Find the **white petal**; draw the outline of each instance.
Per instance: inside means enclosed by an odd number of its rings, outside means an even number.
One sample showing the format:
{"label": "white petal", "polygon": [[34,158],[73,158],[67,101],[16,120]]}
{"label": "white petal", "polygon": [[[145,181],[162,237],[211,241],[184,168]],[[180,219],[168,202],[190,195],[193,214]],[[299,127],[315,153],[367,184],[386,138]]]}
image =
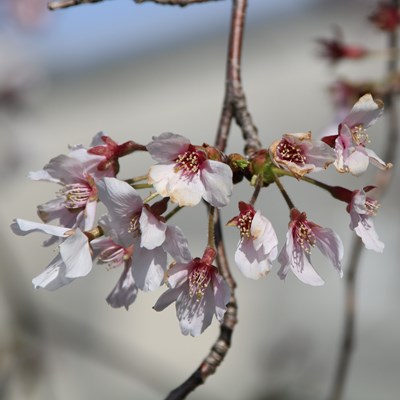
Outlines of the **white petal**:
{"label": "white petal", "polygon": [[148,183],[153,185],[155,189],[161,196],[165,197],[169,197],[169,184],[170,176],[174,173],[175,163],[170,163],[166,164],[155,165],[150,168],[148,175]]}
{"label": "white petal", "polygon": [[232,169],[224,163],[212,160],[207,160],[202,164],[201,175],[201,179],[204,185],[205,190],[203,197],[208,203],[215,207],[220,208],[226,206],[229,202],[233,187],[232,176]]}
{"label": "white petal", "polygon": [[15,234],[20,236],[24,236],[30,233],[35,232],[40,232],[55,236],[62,237],[66,237],[69,235],[66,233],[72,233],[71,229],[63,227],[34,222],[22,219],[15,219],[13,223],[11,224],[11,228]]}
{"label": "white petal", "polygon": [[106,177],[96,182],[100,199],[103,202],[111,216],[119,221],[125,221],[125,224],[129,224],[130,216],[137,212],[140,212],[143,204],[141,197],[134,188],[133,188],[127,183],[118,179]]}
{"label": "white petal", "polygon": [[137,246],[134,246],[133,259],[132,263],[133,267],[133,276],[138,288],[144,291],[153,291],[159,288],[163,281],[165,268],[166,270],[167,255],[161,247],[151,250]]}
{"label": "white petal", "polygon": [[84,230],[87,231],[93,228],[95,223],[96,216],[97,200],[92,200],[94,201],[88,201],[86,204],[84,214]]}
{"label": "white petal", "polygon": [[144,247],[150,250],[160,246],[165,240],[167,224],[161,221],[156,217],[144,206],[139,220],[141,233],[141,247]]}
{"label": "white petal", "polygon": [[163,248],[169,253],[176,262],[181,263],[188,263],[192,258],[189,248],[188,242],[182,231],[179,227],[175,226],[168,226],[166,232],[166,236],[165,240],[163,244]]}
{"label": "white petal", "polygon": [[269,258],[271,261],[275,259],[277,255],[277,250],[278,240],[275,232],[270,221],[266,217],[262,216],[260,211],[257,211],[253,219],[251,226],[251,235],[254,239],[254,246],[257,251],[263,245],[263,250],[265,254],[270,254]]}
{"label": "white petal", "polygon": [[85,276],[92,270],[92,261],[89,244],[87,236],[78,229],[77,229],[74,234],[66,239],[60,246],[60,254],[66,266],[65,276],[69,278],[75,278]]}
{"label": "white petal", "polygon": [[47,170],[40,170],[38,171],[30,171],[28,174],[28,178],[37,181],[47,181],[56,183],[60,183],[60,180],[52,177]]}
{"label": "white petal", "polygon": [[380,241],[375,229],[373,222],[370,218],[362,216],[361,217],[357,226],[355,226],[354,230],[359,237],[361,238],[366,248],[378,252],[383,252],[384,248],[384,243]]}
{"label": "white petal", "polygon": [[305,254],[303,252],[302,256],[303,260],[302,261],[302,271],[298,270],[295,266],[291,265],[292,272],[296,275],[298,279],[302,281],[303,283],[308,284],[312,286],[321,286],[325,283],[322,279],[316,272],[309,261]]}
{"label": "white petal", "polygon": [[382,170],[384,170],[388,169],[392,167],[392,164],[388,163],[387,165],[382,159],[379,158],[373,150],[366,148],[365,147],[365,152],[366,152],[369,158],[369,161],[378,168]]}
{"label": "white petal", "polygon": [[180,170],[170,176],[168,187],[169,193],[170,198],[172,202],[176,203],[180,206],[194,206],[198,204],[204,196],[205,189],[203,183],[201,182],[199,174],[194,175],[189,177],[184,176]]}
{"label": "white petal", "polygon": [[158,162],[163,163],[173,160],[175,160],[178,156],[186,151],[190,143],[189,139],[179,135],[168,132],[166,132],[157,137],[153,137],[153,141],[149,143],[146,147],[152,158]]}
{"label": "white petal", "polygon": [[264,252],[262,247],[257,250],[254,247],[253,242],[251,238],[242,238],[239,243],[237,249],[235,253],[235,261],[238,267],[245,277],[252,279],[258,279],[263,276],[264,276],[270,271],[271,267],[271,262],[268,257]]}
{"label": "white petal", "polygon": [[128,310],[129,306],[134,302],[137,296],[138,289],[133,278],[131,264],[127,263],[125,266],[120,278],[114,288],[111,292],[106,299],[107,302],[111,307],[116,308],[124,307]]}
{"label": "white petal", "polygon": [[62,260],[60,255],[58,254],[50,263],[43,272],[33,279],[32,282],[35,288],[45,288],[48,290],[55,290],[73,281],[73,279],[67,278],[65,276],[65,265]]}
{"label": "white petal", "polygon": [[357,147],[348,157],[345,161],[345,165],[348,167],[349,171],[352,175],[358,176],[365,172],[367,170],[369,163],[369,158],[367,154],[366,155],[365,150],[366,149]]}
{"label": "white petal", "polygon": [[191,263],[178,263],[174,265],[167,271],[168,279],[168,285],[172,288],[180,286],[186,281],[188,280],[188,276],[193,267],[192,268]]}

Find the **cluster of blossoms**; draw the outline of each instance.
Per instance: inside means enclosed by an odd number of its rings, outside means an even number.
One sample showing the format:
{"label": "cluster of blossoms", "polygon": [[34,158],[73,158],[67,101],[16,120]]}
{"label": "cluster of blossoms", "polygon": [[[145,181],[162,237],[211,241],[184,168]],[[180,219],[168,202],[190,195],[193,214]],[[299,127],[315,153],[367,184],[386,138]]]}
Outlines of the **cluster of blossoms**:
{"label": "cluster of blossoms", "polygon": [[[38,206],[39,223],[16,218],[11,227],[18,236],[40,231],[50,236],[43,245],[57,244],[60,252],[33,281],[35,288],[57,289],[90,272],[94,262],[122,269],[121,276],[106,300],[113,307],[129,307],[135,300],[139,291],[155,291],[165,283],[168,287],[153,307],[159,312],[174,302],[182,334],[200,335],[210,324],[214,314],[219,323],[223,319],[230,296],[230,290],[217,267],[213,265],[216,255],[212,226],[202,258],[192,257],[186,237],[180,228],[168,223],[175,213],[184,207],[194,207],[203,200],[212,209],[221,209],[229,203],[234,184],[246,177],[259,190],[275,182],[279,186],[290,208],[289,228],[285,242],[279,253],[277,236],[271,223],[255,206],[256,196],[249,202],[239,201],[239,215],[230,219],[226,225],[238,227],[240,236],[234,258],[239,269],[246,278],[257,279],[271,271],[275,259],[280,263],[279,277],[284,280],[290,271],[304,283],[315,286],[325,283],[312,266],[310,256],[315,246],[323,253],[338,272],[342,275],[343,244],[335,232],[308,220],[306,213],[296,209],[284,190],[279,179],[285,175],[312,183],[318,182],[307,177],[309,173],[322,171],[332,165],[340,172],[359,175],[366,170],[370,161],[383,170],[391,167],[365,146],[369,143],[366,131],[382,114],[384,104],[365,94],[356,104],[339,126],[337,133],[319,140],[312,139],[311,133],[290,133],[249,157],[236,154],[227,155],[208,145],[194,145],[185,137],[171,133],[163,133],[144,146],[131,141],[119,145],[103,134],[96,135],[89,149],[79,146],[70,147],[69,154],[55,157],[43,169],[29,174],[30,179],[57,183],[61,187],[55,199]],[[336,198],[346,203],[351,222],[350,227],[362,240],[367,248],[380,252],[384,248],[376,233],[371,219],[378,207],[377,202],[366,195],[372,187],[352,191],[341,187],[334,187],[319,183]],[[137,151],[146,151],[155,162],[146,175],[124,181],[117,178],[120,158]],[[96,220],[96,209],[99,201],[106,207],[106,213]],[[152,188],[155,192],[143,199],[138,191],[143,188]],[[172,203],[175,208],[167,212]],[[57,225],[48,224],[55,221]]]}

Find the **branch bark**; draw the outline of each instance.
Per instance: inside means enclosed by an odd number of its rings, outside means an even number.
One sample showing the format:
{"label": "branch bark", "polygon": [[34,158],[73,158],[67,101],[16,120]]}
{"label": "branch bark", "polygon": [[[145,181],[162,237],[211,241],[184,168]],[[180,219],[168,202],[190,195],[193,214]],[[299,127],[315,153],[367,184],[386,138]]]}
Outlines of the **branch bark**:
{"label": "branch bark", "polygon": [[213,1],[222,1],[220,0],[133,0],[136,2],[135,3],[139,4],[147,2],[151,2],[163,5],[176,5],[182,7],[193,4],[198,3],[203,3]]}
{"label": "branch bark", "polygon": [[[356,279],[363,247],[360,238],[356,237],[353,241],[352,251],[348,267],[346,279],[345,308],[345,320],[342,341],[339,354],[332,391],[329,400],[342,400],[343,394],[347,379],[351,360],[354,351],[355,335],[355,327],[356,304],[355,300],[356,286]],[[385,98],[385,107],[388,118],[387,133],[387,141],[386,148],[383,159],[395,163],[399,130],[398,113],[395,104],[395,98],[396,94],[394,90],[390,89]],[[393,174],[393,170],[384,172],[378,171],[376,179],[379,192],[377,197],[382,197],[388,188]],[[397,52],[399,45],[397,31],[388,33],[388,49]],[[388,77],[394,76],[398,70],[398,57],[390,57],[387,67],[387,73]],[[399,8],[399,0],[392,0],[392,4]]]}
{"label": "branch bark", "polygon": [[99,3],[97,2],[105,1],[103,0],[55,0],[57,1],[52,1],[48,3],[48,9],[51,10],[61,9],[79,5],[84,4]]}

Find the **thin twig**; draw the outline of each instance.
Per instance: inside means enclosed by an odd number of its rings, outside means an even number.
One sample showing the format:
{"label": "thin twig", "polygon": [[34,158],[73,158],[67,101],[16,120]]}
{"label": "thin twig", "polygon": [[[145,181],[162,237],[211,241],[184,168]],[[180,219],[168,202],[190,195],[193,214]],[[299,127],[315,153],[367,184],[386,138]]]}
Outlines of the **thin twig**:
{"label": "thin twig", "polygon": [[135,3],[139,4],[147,2],[151,2],[163,5],[175,5],[183,7],[191,4],[208,2],[213,1],[222,1],[220,0],[133,0],[135,1]]}
{"label": "thin twig", "polygon": [[248,110],[241,79],[241,53],[243,41],[245,19],[247,4],[247,0],[233,0],[233,4],[229,42],[226,75],[226,81],[225,96],[217,134],[216,147],[225,149],[232,119],[234,116],[237,123],[241,128],[243,137],[246,142],[245,150],[246,154],[251,154],[261,148],[261,144],[258,137],[258,132],[253,122],[250,114]]}
{"label": "thin twig", "polygon": [[[356,237],[353,241],[352,251],[347,270],[345,300],[345,320],[342,340],[337,364],[335,374],[332,391],[329,398],[331,400],[341,400],[343,396],[351,360],[354,349],[355,337],[355,315],[356,311],[355,296],[355,288],[357,272],[359,267],[363,246],[360,238]],[[386,151],[383,159],[387,161],[395,162],[398,137],[398,114],[394,103],[395,99],[395,92],[390,88],[385,98],[385,108],[388,116],[387,139]],[[384,173],[378,172],[377,177],[379,188],[379,193],[381,197],[386,191],[393,175],[392,171]],[[398,62],[397,58],[390,58],[387,67],[387,73],[389,78],[395,75],[398,69]],[[398,40],[397,31],[388,33],[388,48],[398,50]],[[393,5],[399,7],[399,0],[392,0]]]}
{"label": "thin twig", "polygon": [[54,1],[50,1],[48,4],[48,9],[52,11],[54,10],[68,8],[70,7],[79,5],[84,4],[99,3],[97,2],[105,1],[103,0],[58,0]]}
{"label": "thin twig", "polygon": [[295,208],[294,204],[290,198],[288,194],[284,188],[278,177],[274,174],[272,174],[275,182],[285,200],[290,210],[294,208]]}

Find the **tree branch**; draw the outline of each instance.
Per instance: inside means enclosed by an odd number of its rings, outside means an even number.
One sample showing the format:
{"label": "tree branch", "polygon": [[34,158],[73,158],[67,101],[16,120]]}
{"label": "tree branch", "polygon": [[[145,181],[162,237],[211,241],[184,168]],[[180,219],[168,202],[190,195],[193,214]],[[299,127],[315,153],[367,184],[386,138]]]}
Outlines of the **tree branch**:
{"label": "tree branch", "polygon": [[[357,273],[363,248],[360,238],[356,237],[353,241],[352,251],[349,263],[346,281],[345,306],[345,320],[342,341],[335,373],[335,377],[331,394],[329,400],[342,400],[343,394],[354,349],[355,335],[355,286]],[[386,151],[383,159],[395,163],[399,127],[397,110],[395,104],[395,91],[390,87],[385,98],[385,107],[388,118]],[[378,171],[376,179],[380,198],[386,191],[393,175],[393,171]],[[397,57],[391,57],[388,62],[387,67],[387,74],[389,78],[395,75],[398,69],[398,61]],[[397,31],[388,33],[388,49],[395,49],[397,52],[399,47]],[[399,0],[392,0],[392,4],[399,8]]]}
{"label": "tree branch", "polygon": [[48,9],[51,10],[62,9],[66,8],[83,4],[88,4],[100,2],[105,0],[57,0],[55,1],[50,1],[48,4]]}
{"label": "tree branch", "polygon": [[135,3],[139,4],[147,2],[151,2],[163,5],[176,5],[182,7],[192,4],[199,3],[203,3],[213,1],[222,1],[220,0],[133,0],[136,2]]}
{"label": "tree branch", "polygon": [[220,148],[225,148],[232,118],[235,117],[236,123],[241,127],[243,137],[246,142],[245,153],[250,154],[258,150],[261,146],[258,136],[258,132],[253,122],[250,114],[248,110],[241,79],[241,53],[243,41],[245,19],[247,4],[247,0],[233,0],[233,4],[230,33],[226,74],[226,82],[225,95],[217,136],[216,146]]}

